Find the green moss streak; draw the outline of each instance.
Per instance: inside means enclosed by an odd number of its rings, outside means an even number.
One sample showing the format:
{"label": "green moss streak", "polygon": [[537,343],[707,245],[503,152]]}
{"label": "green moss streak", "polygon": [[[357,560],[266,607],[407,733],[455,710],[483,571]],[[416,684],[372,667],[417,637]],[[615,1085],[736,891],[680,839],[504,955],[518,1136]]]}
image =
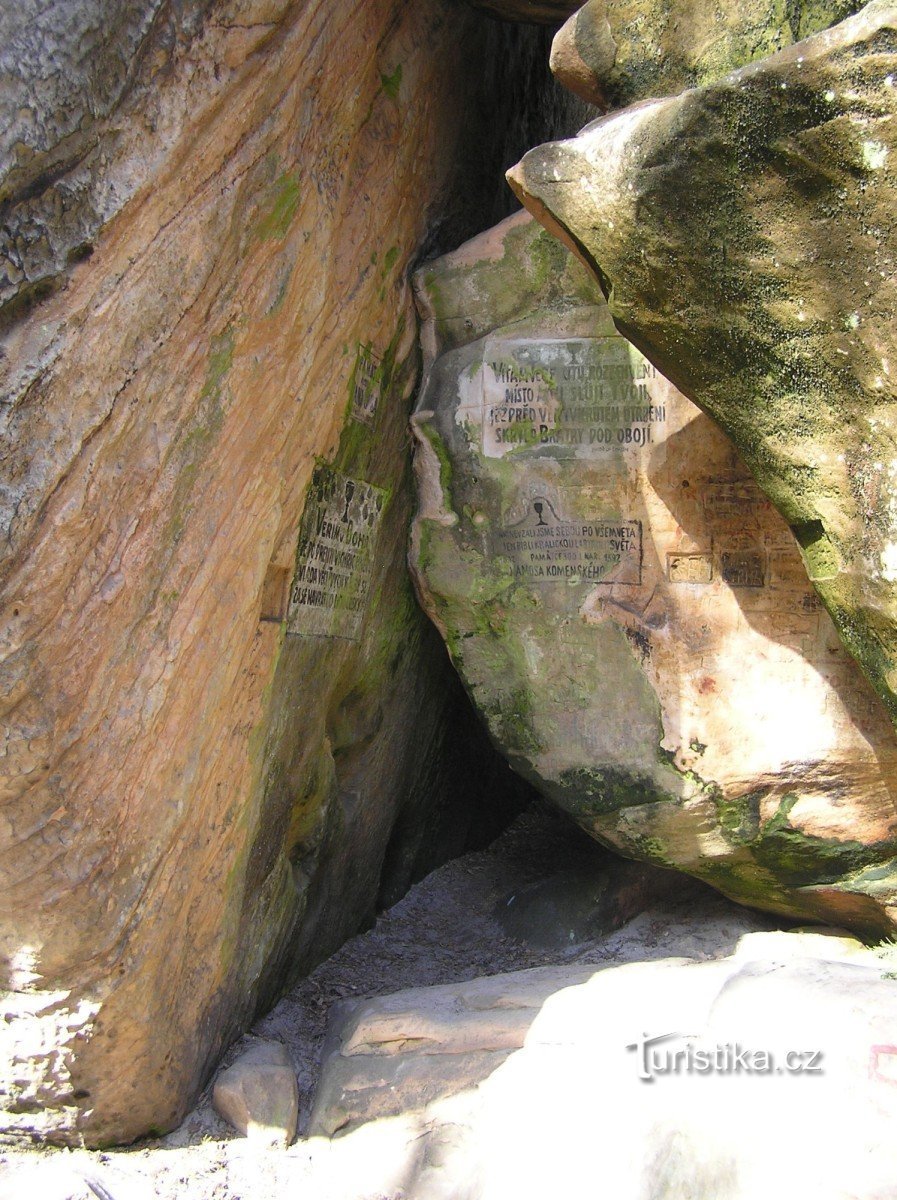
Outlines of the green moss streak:
{"label": "green moss streak", "polygon": [[649,776],[609,766],[593,768],[582,766],[563,770],[556,786],[566,808],[582,819],[608,815],[630,808],[649,804],[678,802],[676,796],[661,789],[655,780]]}
{"label": "green moss streak", "polygon": [[381,85],[383,90],[390,99],[394,101],[398,101],[402,81],[403,71],[402,65],[400,63],[390,75],[381,73]]}
{"label": "green moss streak", "polygon": [[[897,847],[897,843],[882,842],[866,845],[857,841],[818,837],[801,831],[791,824],[790,814],[799,800],[797,792],[785,793],[773,817],[764,822],[760,821],[760,804],[764,793],[753,792],[731,800],[715,797],[718,818],[723,832],[734,847],[746,849],[765,877],[774,878],[781,889],[842,882],[857,872],[881,863],[882,857],[889,857]],[[738,883],[744,887],[745,877],[743,872]]]}
{"label": "green moss streak", "polygon": [[400,251],[398,246],[392,246],[385,254],[381,274],[385,278],[395,265],[398,259]]}
{"label": "green moss streak", "polygon": [[193,422],[172,444],[166,455],[166,465],[177,463],[177,479],[170,506],[170,516],[162,533],[160,543],[164,547],[174,548],[181,540],[191,510],[190,495],[202,468],[208,459],[210,446],[223,426],[224,414],[221,397],[224,380],[232,368],[235,336],[232,327],[228,326],[221,334],[212,339],[205,381],[199,397],[198,409]]}
{"label": "green moss streak", "polygon": [[219,398],[223,381],[232,368],[235,338],[233,327],[228,325],[222,333],[212,339],[205,382],[201,394],[202,399]]}
{"label": "green moss streak", "polygon": [[440,486],[445,506],[450,510],[454,510],[454,501],[452,489],[453,481],[453,469],[451,459],[443,441],[438,432],[431,424],[419,426],[438,459]]}
{"label": "green moss streak", "polygon": [[288,172],[281,175],[274,184],[266,207],[257,220],[254,231],[256,237],[262,240],[279,240],[286,236],[300,203],[300,189],[298,177]]}

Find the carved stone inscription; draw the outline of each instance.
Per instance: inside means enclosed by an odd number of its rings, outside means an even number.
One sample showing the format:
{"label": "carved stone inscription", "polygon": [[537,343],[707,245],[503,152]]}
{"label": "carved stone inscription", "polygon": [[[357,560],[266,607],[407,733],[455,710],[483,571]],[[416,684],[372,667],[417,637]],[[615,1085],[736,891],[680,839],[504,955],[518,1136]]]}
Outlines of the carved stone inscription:
{"label": "carved stone inscription", "polygon": [[525,515],[517,522],[497,531],[496,552],[512,561],[516,578],[522,582],[543,584],[580,582],[592,584],[608,583],[637,584],[641,581],[642,535],[641,522],[613,517],[565,520],[560,517],[548,497],[536,497],[528,501]]}
{"label": "carved stone inscription", "polygon": [[671,582],[682,583],[708,584],[713,580],[712,556],[708,553],[667,553],[668,577]]}
{"label": "carved stone inscription", "polygon": [[385,492],[365,482],[352,479],[328,467],[320,467],[314,474],[301,526],[295,574],[290,592],[287,632],[293,634],[354,639],[358,637],[369,587],[373,545],[385,501]]}
{"label": "carved stone inscription", "polygon": [[381,394],[382,374],[381,361],[369,345],[361,345],[359,349],[354,371],[352,389],[352,418],[369,426],[373,426]]}
{"label": "carved stone inscription", "polygon": [[487,342],[483,366],[483,448],[485,456],[495,458],[536,451],[557,458],[596,457],[638,449],[662,439],[666,415],[666,404],[653,402],[649,389],[657,374],[655,368],[621,337],[587,339],[549,340],[495,340]]}
{"label": "carved stone inscription", "polygon": [[725,581],[730,587],[761,588],[765,586],[765,573],[763,556],[758,553],[742,552],[728,552],[722,554],[722,574]]}

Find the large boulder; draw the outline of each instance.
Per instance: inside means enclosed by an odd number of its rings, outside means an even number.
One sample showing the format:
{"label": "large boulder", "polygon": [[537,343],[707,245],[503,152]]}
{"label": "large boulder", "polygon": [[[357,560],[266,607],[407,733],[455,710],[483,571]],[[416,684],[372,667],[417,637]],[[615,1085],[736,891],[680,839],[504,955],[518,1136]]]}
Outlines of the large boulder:
{"label": "large boulder", "polygon": [[572,245],[602,281],[616,326],[726,430],[798,539],[810,578],[847,646],[897,720],[897,509],[894,478],[895,398],[895,280],[892,239],[897,134],[897,6],[878,0],[841,24],[706,88],[651,102],[587,127],[577,139],[536,148],[510,174],[512,185],[529,208]]}
{"label": "large boulder", "polygon": [[831,25],[860,8],[862,0],[766,0],[726,0],[712,4],[696,4],[675,0],[588,0],[555,35],[551,55],[551,67],[558,79],[582,98],[607,110],[650,96],[667,95],[710,81]]}
{"label": "large boulder", "polygon": [[468,184],[469,133],[500,164],[504,124],[480,102],[495,60],[528,73],[526,31],[507,62],[500,53],[505,27],[442,0],[288,4],[287,0],[231,0],[185,4],[25,1],[1,10],[0,420],[4,556],[0,576],[3,719],[0,942],[5,986],[0,1081],[3,1133],[79,1143],[122,1141],[179,1120],[225,1046],[292,976],[327,954],[384,903],[450,852],[461,850],[491,768],[437,637],[417,609],[404,565],[412,492],[405,425],[417,367],[415,319],[404,275],[424,238],[477,218],[489,198]]}
{"label": "large boulder", "polygon": [[743,902],[780,912],[827,918],[865,930],[894,928],[897,744],[885,709],[844,648],[808,581],[793,534],[754,481],[730,440],[616,331],[597,285],[578,260],[523,213],[421,270],[416,278],[428,367],[413,421],[420,503],[413,533],[412,560],[420,593],[496,743],[515,767],[597,838],[630,856],[687,871]]}

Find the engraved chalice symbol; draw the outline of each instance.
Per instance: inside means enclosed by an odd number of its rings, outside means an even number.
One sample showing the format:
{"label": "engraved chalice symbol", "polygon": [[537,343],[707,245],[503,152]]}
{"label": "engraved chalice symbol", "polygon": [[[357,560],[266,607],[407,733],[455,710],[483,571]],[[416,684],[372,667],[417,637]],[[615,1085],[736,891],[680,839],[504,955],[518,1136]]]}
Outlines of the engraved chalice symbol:
{"label": "engraved chalice symbol", "polygon": [[345,486],[345,498],[346,496],[345,510],[343,516],[343,522],[348,523],[349,521],[349,506],[355,491],[355,485],[354,481],[348,480]]}
{"label": "engraved chalice symbol", "polygon": [[544,505],[542,501],[534,501],[533,506],[538,518],[537,526],[547,526],[547,522],[544,521],[543,516]]}

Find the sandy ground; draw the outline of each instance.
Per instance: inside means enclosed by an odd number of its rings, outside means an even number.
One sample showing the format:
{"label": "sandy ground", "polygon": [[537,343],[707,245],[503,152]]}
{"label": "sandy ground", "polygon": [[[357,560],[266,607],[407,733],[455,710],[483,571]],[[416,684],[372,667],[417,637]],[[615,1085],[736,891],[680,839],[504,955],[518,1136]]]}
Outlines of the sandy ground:
{"label": "sandy ground", "polygon": [[[682,896],[649,908],[618,931],[602,937],[577,937],[539,946],[506,934],[499,918],[504,907],[521,892],[575,865],[594,861],[595,845],[562,817],[539,805],[523,814],[491,847],[448,863],[415,886],[401,902],[383,914],[372,929],[353,938],[297,986],[224,1057],[227,1066],[255,1036],[281,1041],[288,1047],[296,1065],[301,1101],[299,1138],[288,1151],[262,1150],[234,1133],[212,1110],[208,1089],[184,1123],[171,1134],[116,1151],[0,1151],[0,1200],[196,1200],[261,1200],[276,1195],[301,1195],[307,1200],[387,1200],[386,1194],[367,1185],[368,1164],[414,1133],[399,1123],[379,1122],[334,1141],[304,1137],[329,1007],[336,1001],[551,964],[625,962],[676,956],[706,960],[726,956],[744,932],[777,927],[773,919],[735,906],[702,887],[685,882]],[[389,1200],[400,1199],[400,1189],[389,1193]]]}

